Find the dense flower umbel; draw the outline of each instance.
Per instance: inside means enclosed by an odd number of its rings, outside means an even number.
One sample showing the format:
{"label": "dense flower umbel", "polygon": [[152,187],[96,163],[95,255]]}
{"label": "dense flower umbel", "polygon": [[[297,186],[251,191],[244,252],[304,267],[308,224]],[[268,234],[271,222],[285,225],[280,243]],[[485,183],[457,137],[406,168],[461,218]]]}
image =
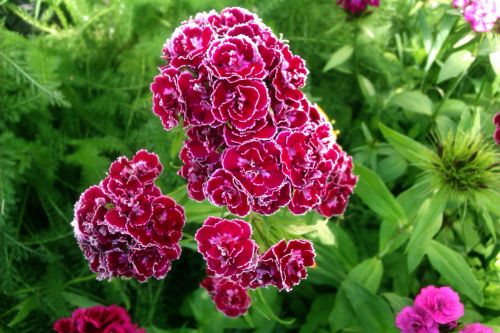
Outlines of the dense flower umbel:
{"label": "dense flower umbel", "polygon": [[429,286],[422,289],[415,299],[413,306],[408,306],[403,308],[396,318],[396,325],[402,333],[432,333],[447,332],[470,333],[493,333],[492,330],[478,323],[466,325],[462,330],[458,329],[463,325],[459,325],[458,321],[464,314],[464,305],[460,302],[459,295],[449,287],[441,287]]}
{"label": "dense flower umbel", "polygon": [[[200,13],[177,28],[164,47],[163,53],[166,63],[150,87],[153,94],[153,112],[161,118],[164,128],[168,130],[178,125],[180,117],[188,135],[180,154],[183,165],[179,174],[187,180],[189,196],[197,201],[207,199],[215,205],[226,206],[230,212],[239,216],[246,216],[251,210],[268,216],[287,205],[293,213],[302,214],[314,208],[327,217],[343,213],[357,180],[353,174],[351,158],[338,147],[331,125],[305,97],[300,89],[305,85],[308,71],[302,58],[292,54],[288,46],[274,35],[257,16],[242,8],[227,8],[220,12]],[[294,142],[297,155],[292,150],[283,151],[289,137]],[[301,134],[305,136],[302,141],[293,139]]]}
{"label": "dense flower umbel", "polygon": [[134,278],[142,282],[152,277],[159,279],[163,278],[171,268],[171,261],[179,258],[181,251],[179,244],[185,220],[184,211],[174,200],[162,194],[160,190],[154,183],[163,168],[156,154],[141,150],[130,161],[125,157],[121,157],[111,164],[107,177],[97,186],[93,186],[86,190],[75,205],[75,216],[73,222],[75,236],[89,263],[90,269],[97,273],[98,280],[116,277]]}
{"label": "dense flower umbel", "polygon": [[496,0],[453,0],[453,6],[461,9],[465,19],[467,21],[471,24],[472,29],[477,32],[487,32],[493,30],[497,21],[500,19],[500,3]]}
{"label": "dense flower umbel", "polygon": [[494,134],[494,139],[496,143],[500,145],[500,112],[494,116],[493,121],[496,127]]}
{"label": "dense flower umbel", "polygon": [[272,285],[281,290],[289,291],[307,277],[307,267],[313,267],[315,255],[312,243],[306,240],[283,240],[274,245],[264,253],[259,255],[257,244],[251,239],[252,229],[250,224],[241,220],[226,220],[221,218],[209,217],[198,231],[195,237],[198,244],[198,249],[207,262],[208,276],[201,284],[208,291],[219,310],[229,316],[238,316],[245,312],[249,305],[249,299],[247,300],[247,288],[253,289]]}
{"label": "dense flower umbel", "polygon": [[59,319],[54,325],[54,330],[58,333],[145,333],[144,329],[139,328],[131,322],[131,318],[125,309],[115,305],[108,306],[110,307],[100,306],[95,306],[88,308],[78,308],[72,313],[71,317]]}
{"label": "dense flower umbel", "polygon": [[337,0],[337,4],[339,5],[345,10],[355,15],[358,15],[362,13],[366,10],[368,6],[379,7],[380,3],[380,0]]}

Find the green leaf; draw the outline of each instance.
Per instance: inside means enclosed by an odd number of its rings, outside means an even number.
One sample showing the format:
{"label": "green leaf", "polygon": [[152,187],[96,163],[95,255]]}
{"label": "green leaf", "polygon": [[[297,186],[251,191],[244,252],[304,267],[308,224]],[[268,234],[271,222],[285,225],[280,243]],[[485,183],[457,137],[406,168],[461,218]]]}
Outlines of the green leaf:
{"label": "green leaf", "polygon": [[497,51],[492,53],[491,52],[489,56],[490,62],[494,71],[497,76],[500,76],[500,50]]}
{"label": "green leaf", "polygon": [[438,84],[447,80],[458,76],[465,72],[471,65],[474,62],[475,58],[472,53],[466,50],[461,50],[454,53],[450,55],[441,68],[438,78],[437,82]]}
{"label": "green leaf", "polygon": [[376,294],[380,286],[383,274],[383,266],[381,260],[377,258],[372,258],[364,261],[359,264],[352,270],[348,273],[347,279],[354,281],[364,286],[368,290],[373,293]]}
{"label": "green leaf", "polygon": [[355,173],[360,177],[355,192],[367,206],[384,219],[396,225],[401,225],[406,223],[406,216],[404,210],[391,193],[377,174],[366,167],[356,163],[355,168]]}
{"label": "green leaf", "polygon": [[429,53],[425,68],[426,73],[429,70],[436,59],[438,55],[457,19],[457,15],[446,14],[443,18],[436,30],[437,34],[434,40],[431,48]]}
{"label": "green leaf", "polygon": [[425,201],[418,212],[416,217],[415,226],[411,234],[407,248],[408,258],[408,268],[411,273],[416,268],[423,258],[428,244],[441,228],[443,217],[443,212],[448,201],[448,196],[442,191],[440,191],[431,198]]}
{"label": "green leaf", "polygon": [[361,91],[366,100],[371,100],[376,96],[376,92],[375,88],[370,80],[362,75],[358,74],[357,77],[358,83]]}
{"label": "green leaf", "polygon": [[332,312],[329,317],[329,321],[332,332],[336,332],[341,330],[352,325],[356,322],[356,315],[351,305],[344,287],[341,287],[339,290],[335,299],[335,304]]}
{"label": "green leaf", "polygon": [[336,51],[330,58],[325,66],[322,72],[326,72],[330,70],[343,64],[344,63],[352,56],[354,49],[351,45],[346,45]]}
{"label": "green leaf", "polygon": [[345,288],[347,297],[349,300],[356,317],[364,332],[377,333],[388,333],[397,332],[397,331],[394,325],[394,316],[388,304],[381,298],[375,295],[356,282],[347,280],[343,284],[343,288]]}
{"label": "green leaf", "polygon": [[282,319],[277,316],[265,298],[261,289],[256,289],[253,294],[253,295],[257,296],[252,298],[253,300],[252,308],[258,311],[265,317],[270,320],[275,321],[283,325],[287,326],[293,324],[295,320],[294,318],[286,319]]}
{"label": "green leaf", "polygon": [[431,240],[427,249],[427,255],[432,265],[453,288],[470,298],[475,303],[479,305],[483,305],[483,293],[480,285],[464,258],[458,253],[446,246],[434,240]]}
{"label": "green leaf", "polygon": [[76,293],[65,291],[63,292],[62,293],[62,297],[70,304],[76,307],[80,307],[85,308],[100,304],[100,303],[92,299],[87,296]]}
{"label": "green leaf", "polygon": [[406,91],[396,95],[391,99],[390,103],[394,105],[398,106],[405,110],[421,114],[428,115],[432,115],[433,104],[429,97],[419,91]]}
{"label": "green leaf", "polygon": [[430,158],[434,153],[428,148],[416,141],[389,128],[382,124],[380,124],[380,128],[384,136],[391,145],[405,158],[416,166],[424,167],[428,165]]}
{"label": "green leaf", "polygon": [[12,327],[22,322],[31,312],[33,310],[37,307],[37,301],[34,295],[25,299],[14,307],[18,310],[16,314],[12,320],[7,324],[8,327]]}
{"label": "green leaf", "polygon": [[402,297],[395,293],[391,292],[386,292],[388,293],[383,293],[382,296],[387,299],[393,310],[396,313],[400,312],[405,306],[412,306],[413,304],[413,300],[409,298],[405,297]]}

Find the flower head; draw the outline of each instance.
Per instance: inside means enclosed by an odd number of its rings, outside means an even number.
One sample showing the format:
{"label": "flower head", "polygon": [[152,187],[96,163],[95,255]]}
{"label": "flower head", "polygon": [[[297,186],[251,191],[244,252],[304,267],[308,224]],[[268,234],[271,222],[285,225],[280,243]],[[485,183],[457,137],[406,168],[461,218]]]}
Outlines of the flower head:
{"label": "flower head", "polygon": [[157,155],[141,150],[130,160],[125,157],[121,157],[111,164],[108,175],[98,186],[92,186],[83,193],[75,206],[75,216],[73,222],[75,236],[80,247],[89,263],[90,269],[98,274],[97,279],[103,279],[117,277],[135,278],[142,282],[152,277],[159,279],[163,278],[171,268],[171,261],[179,258],[181,251],[179,244],[185,220],[184,211],[174,200],[162,194],[154,182],[163,169]]}
{"label": "flower head", "polygon": [[209,294],[217,309],[228,317],[237,317],[245,314],[250,306],[251,300],[247,290],[238,283],[222,277],[217,277],[213,275],[209,275],[200,284]]}
{"label": "flower head", "polygon": [[337,4],[339,5],[345,10],[355,15],[359,15],[367,10],[368,6],[379,7],[381,1],[377,0],[337,0]]}
{"label": "flower head", "polygon": [[496,127],[494,135],[494,139],[497,144],[500,144],[500,112],[496,114],[493,119],[493,123],[494,123]]}
{"label": "flower head", "polygon": [[426,310],[422,308],[417,306],[411,307],[407,306],[397,315],[396,320],[396,326],[400,329],[402,333],[439,333],[438,323],[436,323],[431,315]]}
{"label": "flower head", "polygon": [[469,324],[465,326],[463,330],[459,331],[459,333],[494,333],[494,331],[490,328],[478,323],[472,323],[474,324]]}
{"label": "flower head", "polygon": [[415,306],[425,309],[433,318],[438,324],[445,324],[456,321],[464,315],[464,307],[460,300],[459,295],[449,287],[441,287],[429,286],[422,289],[415,299]]}
{"label": "flower head", "polygon": [[91,333],[95,332],[110,333],[145,333],[144,329],[139,328],[131,322],[130,316],[125,309],[115,305],[107,306],[95,306],[88,308],[78,308],[72,313],[71,317],[59,319],[54,325],[55,332],[60,333]]}
{"label": "flower head", "polygon": [[492,30],[500,16],[500,4],[495,0],[453,0],[453,6],[461,9],[465,20],[469,22],[473,30],[477,32],[487,32]]}

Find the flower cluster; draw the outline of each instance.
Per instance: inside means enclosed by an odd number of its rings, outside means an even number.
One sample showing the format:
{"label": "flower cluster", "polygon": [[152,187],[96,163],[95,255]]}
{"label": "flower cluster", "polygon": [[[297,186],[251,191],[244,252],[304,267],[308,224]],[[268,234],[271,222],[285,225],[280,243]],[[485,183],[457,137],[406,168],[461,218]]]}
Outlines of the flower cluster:
{"label": "flower cluster", "polygon": [[500,145],[500,112],[496,114],[493,119],[493,123],[495,124],[496,128],[494,135],[494,139],[496,143]]}
{"label": "flower cluster", "polygon": [[379,7],[380,3],[380,0],[337,0],[337,4],[341,6],[344,10],[349,12],[355,15],[359,15],[367,10],[368,6]]}
{"label": "flower cluster", "polygon": [[[429,286],[422,289],[415,299],[413,307],[407,306],[396,316],[396,326],[400,329],[402,333],[428,333],[451,332],[458,330],[458,321],[464,314],[464,307],[460,300],[459,295],[449,287],[441,287]],[[494,333],[488,328],[479,324],[471,324],[464,327],[459,333]]]}
{"label": "flower cluster", "polygon": [[92,333],[96,332],[103,333],[145,333],[144,329],[139,328],[131,322],[131,318],[125,309],[115,305],[108,306],[110,307],[100,306],[95,306],[88,308],[78,308],[72,313],[71,317],[59,319],[54,325],[55,332],[60,333]]}
{"label": "flower cluster", "polygon": [[500,3],[496,0],[453,0],[453,6],[461,9],[465,20],[469,22],[473,30],[477,32],[487,32],[493,30],[497,21],[500,17]]}
{"label": "flower cluster", "polygon": [[[283,240],[274,245],[265,252],[260,255],[258,245],[251,239],[252,229],[250,224],[239,219],[230,220],[214,217],[209,217],[197,232],[195,238],[198,244],[198,250],[203,256],[206,261],[210,276],[202,282],[202,287],[208,290],[218,309],[229,316],[236,316],[246,312],[250,302],[247,293],[246,288],[254,289],[273,285],[279,289],[289,291],[303,279],[307,277],[307,267],[313,267],[315,254],[312,243],[306,240]],[[228,294],[228,290],[238,290]],[[247,297],[243,297],[243,291]]]}
{"label": "flower cluster", "polygon": [[226,8],[219,14],[213,11],[200,14],[178,27],[164,46],[163,55],[167,63],[151,85],[153,96],[153,111],[161,120],[166,131],[177,126],[180,118],[188,136],[180,153],[183,164],[179,174],[188,181],[188,192],[191,198],[199,201],[207,199],[214,205],[227,207],[230,212],[239,216],[246,216],[251,210],[268,216],[287,205],[293,213],[302,214],[314,208],[327,217],[343,213],[357,180],[352,173],[352,160],[338,145],[331,125],[318,109],[308,101],[300,89],[304,86],[308,71],[302,58],[292,54],[288,46],[276,37],[268,27],[255,15],[241,8]]}
{"label": "flower cluster", "polygon": [[75,206],[75,214],[73,222],[75,236],[89,263],[90,269],[96,273],[99,280],[115,277],[134,278],[142,282],[152,277],[159,279],[163,278],[171,268],[171,261],[179,258],[181,251],[179,243],[185,221],[184,210],[172,199],[162,194],[160,190],[154,183],[163,168],[156,154],[141,150],[130,161],[125,157],[121,157],[111,164],[107,177],[97,186],[92,186],[83,193]]}

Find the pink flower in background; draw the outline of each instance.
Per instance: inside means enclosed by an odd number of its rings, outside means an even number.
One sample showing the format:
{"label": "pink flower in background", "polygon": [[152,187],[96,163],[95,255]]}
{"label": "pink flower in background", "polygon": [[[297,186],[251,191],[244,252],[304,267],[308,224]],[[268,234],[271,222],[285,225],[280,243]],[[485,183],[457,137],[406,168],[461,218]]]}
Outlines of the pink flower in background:
{"label": "pink flower in background", "polygon": [[464,327],[465,328],[458,332],[460,333],[494,333],[493,329],[490,328],[478,323],[472,323],[474,324],[469,324]]}
{"label": "pink flower in background", "polygon": [[439,333],[439,327],[430,314],[424,309],[417,306],[413,307],[406,306],[397,316],[396,319],[396,327],[399,328],[402,333]]}
{"label": "pink flower in background", "polygon": [[449,287],[441,287],[429,286],[422,289],[415,299],[415,306],[420,307],[428,311],[437,323],[442,324],[446,324],[457,320],[463,316],[464,312],[464,307],[460,300],[459,295]]}
{"label": "pink flower in background", "polygon": [[240,274],[246,271],[254,268],[257,259],[258,245],[251,239],[252,229],[250,224],[241,220],[226,220],[221,218],[209,217],[204,223],[202,227],[196,232],[195,238],[198,244],[198,250],[203,256],[207,263],[207,267],[218,276],[229,277]]}
{"label": "pink flower in background", "polygon": [[337,4],[339,5],[345,10],[355,15],[359,15],[365,11],[366,11],[368,6],[379,7],[381,1],[377,0],[337,0]]}
{"label": "pink flower in background", "polygon": [[493,30],[494,27],[497,21],[500,17],[500,3],[496,0],[453,0],[453,6],[461,9],[465,19],[467,21],[471,24],[472,29],[477,32],[487,32]]}
{"label": "pink flower in background", "polygon": [[121,157],[111,164],[108,175],[99,186],[93,186],[86,190],[75,205],[75,215],[73,223],[75,236],[80,247],[89,263],[90,269],[96,273],[99,280],[117,277],[135,278],[142,283],[152,277],[163,279],[171,267],[171,261],[178,259],[182,250],[179,245],[185,221],[184,209],[172,199],[162,194],[160,190],[154,183],[163,168],[156,154],[141,150],[130,160],[125,157]]}
{"label": "pink flower in background", "polygon": [[[216,12],[201,13],[181,24],[165,44],[163,55],[166,62],[150,87],[153,94],[153,111],[162,121],[166,131],[182,122],[188,137],[180,153],[182,164],[179,174],[187,180],[188,195],[198,202],[207,198],[214,204],[228,207],[230,212],[242,216],[252,211],[270,216],[286,205],[294,214],[302,214],[314,209],[328,217],[343,213],[357,180],[353,174],[350,159],[340,148],[328,120],[310,103],[301,90],[306,83],[308,71],[303,58],[293,54],[289,46],[281,40],[254,14],[244,9],[235,7]],[[124,184],[120,190],[130,192],[137,215],[133,220],[139,225],[146,222],[151,213],[151,208],[141,195],[144,190],[132,179],[129,184]],[[282,147],[276,142],[283,133],[295,131],[306,138],[295,144],[294,148],[306,155],[291,156],[281,154]],[[344,4],[350,8],[359,8],[369,4],[378,5],[377,1],[363,1],[359,4],[346,0]],[[123,217],[112,213],[117,226],[123,224]]]}
{"label": "pink flower in background", "polygon": [[106,307],[104,306],[95,306],[87,308],[78,308],[72,313],[71,317],[59,319],[54,325],[55,332],[60,333],[141,333],[145,333],[144,329],[139,328],[131,322],[130,316],[124,308],[114,305]]}
{"label": "pink flower in background", "polygon": [[500,112],[496,114],[493,119],[493,123],[495,124],[496,128],[494,134],[494,139],[496,143],[500,145]]}
{"label": "pink flower in background", "polygon": [[202,281],[200,285],[208,292],[217,309],[228,317],[237,317],[246,313],[251,304],[251,300],[247,290],[238,283],[222,277],[218,277],[210,274],[209,276]]}

